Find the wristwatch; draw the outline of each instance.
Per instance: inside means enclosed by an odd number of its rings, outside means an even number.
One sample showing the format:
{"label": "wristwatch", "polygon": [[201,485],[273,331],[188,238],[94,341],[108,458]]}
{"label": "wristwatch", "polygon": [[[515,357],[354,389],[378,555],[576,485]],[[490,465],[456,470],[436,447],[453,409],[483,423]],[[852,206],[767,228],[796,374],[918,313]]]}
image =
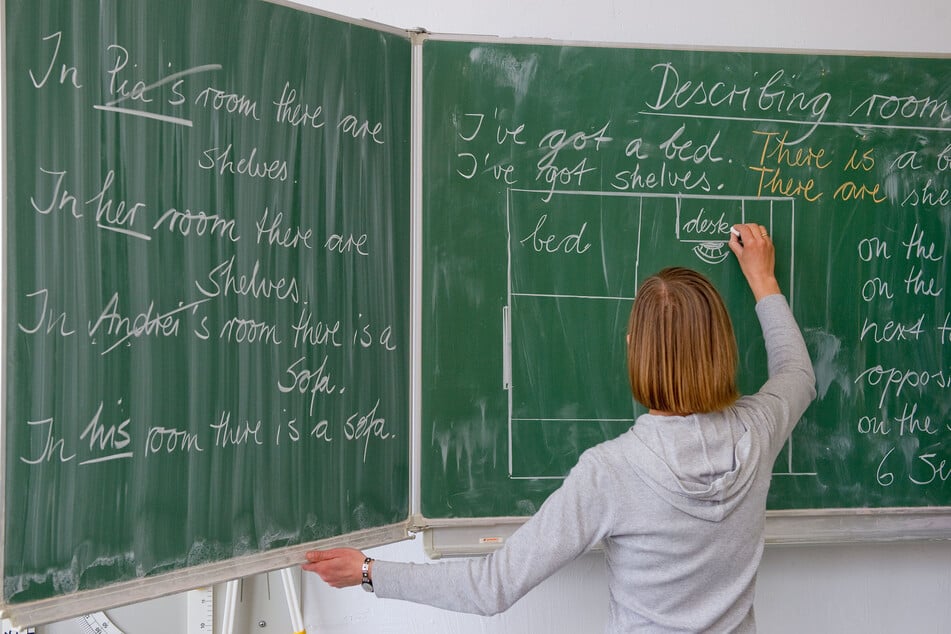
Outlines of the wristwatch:
{"label": "wristwatch", "polygon": [[361,587],[368,592],[373,592],[374,590],[372,581],[369,576],[370,565],[373,560],[372,558],[366,557],[362,565],[362,580]]}

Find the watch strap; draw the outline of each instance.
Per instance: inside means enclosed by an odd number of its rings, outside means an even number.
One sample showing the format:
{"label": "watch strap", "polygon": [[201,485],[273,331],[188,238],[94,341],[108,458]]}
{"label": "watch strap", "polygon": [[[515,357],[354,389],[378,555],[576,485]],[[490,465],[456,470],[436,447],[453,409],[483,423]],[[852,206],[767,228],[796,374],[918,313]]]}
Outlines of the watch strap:
{"label": "watch strap", "polygon": [[370,565],[373,559],[369,557],[366,557],[361,567],[362,579],[361,585],[366,592],[373,592],[374,590],[372,581],[369,575],[370,569]]}

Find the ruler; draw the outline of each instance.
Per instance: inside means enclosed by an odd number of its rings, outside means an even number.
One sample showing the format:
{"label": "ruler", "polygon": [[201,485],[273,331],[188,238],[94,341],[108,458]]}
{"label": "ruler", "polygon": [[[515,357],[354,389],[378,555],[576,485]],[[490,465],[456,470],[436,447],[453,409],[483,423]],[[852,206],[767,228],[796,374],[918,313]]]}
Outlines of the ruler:
{"label": "ruler", "polygon": [[[208,587],[187,592],[187,634],[213,634],[214,626],[213,587]],[[84,634],[125,634],[102,612],[97,612],[79,617],[77,620]],[[11,630],[11,634],[16,634],[20,630]],[[34,631],[30,629],[24,634],[29,634]],[[7,634],[5,629],[2,634]]]}
{"label": "ruler", "polygon": [[23,629],[14,627],[10,621],[6,619],[2,619],[0,622],[0,631],[3,634],[34,634],[36,630],[32,627],[24,628]]}
{"label": "ruler", "polygon": [[123,634],[123,632],[110,621],[103,611],[82,616],[77,619],[83,631],[88,634]]}
{"label": "ruler", "polygon": [[214,616],[213,587],[206,587],[187,592],[187,634],[214,634]]}

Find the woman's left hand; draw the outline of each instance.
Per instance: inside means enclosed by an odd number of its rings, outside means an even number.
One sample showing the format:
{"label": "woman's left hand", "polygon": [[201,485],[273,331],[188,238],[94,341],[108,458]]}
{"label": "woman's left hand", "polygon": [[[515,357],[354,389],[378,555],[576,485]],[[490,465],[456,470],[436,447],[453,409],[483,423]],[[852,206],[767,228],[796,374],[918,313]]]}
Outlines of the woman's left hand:
{"label": "woman's left hand", "polygon": [[303,570],[314,572],[325,582],[336,589],[361,584],[362,580],[362,566],[366,556],[361,551],[350,548],[338,548],[336,549],[307,551],[306,556],[308,563],[302,566]]}

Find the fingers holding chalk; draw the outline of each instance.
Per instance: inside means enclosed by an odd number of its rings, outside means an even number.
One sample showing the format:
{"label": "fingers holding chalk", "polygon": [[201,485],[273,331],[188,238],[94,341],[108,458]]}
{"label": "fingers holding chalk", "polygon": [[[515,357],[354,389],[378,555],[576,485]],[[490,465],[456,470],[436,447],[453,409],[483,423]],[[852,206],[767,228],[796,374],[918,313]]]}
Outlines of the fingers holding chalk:
{"label": "fingers holding chalk", "polygon": [[731,247],[736,247],[734,246],[743,247],[744,245],[744,232],[747,232],[747,240],[751,238],[751,233],[746,229],[746,225],[735,225],[730,228],[731,237],[729,242]]}
{"label": "fingers holding chalk", "polygon": [[730,228],[730,232],[733,236],[729,239],[731,243],[735,242],[742,246],[744,245],[744,241],[749,242],[753,239],[757,238],[764,239],[769,238],[769,234],[765,226],[754,223],[743,224],[735,225]]}
{"label": "fingers holding chalk", "polygon": [[780,292],[779,286],[775,276],[775,247],[765,226],[755,223],[735,224],[730,230],[731,235],[728,245],[735,255],[741,269],[749,284],[754,296],[758,300],[767,295]]}
{"label": "fingers holding chalk", "polygon": [[765,249],[771,251],[773,247],[769,234],[765,226],[755,223],[734,224],[730,229],[730,239],[728,243],[729,247],[739,259],[744,257],[744,252],[751,248],[755,251],[759,252]]}

